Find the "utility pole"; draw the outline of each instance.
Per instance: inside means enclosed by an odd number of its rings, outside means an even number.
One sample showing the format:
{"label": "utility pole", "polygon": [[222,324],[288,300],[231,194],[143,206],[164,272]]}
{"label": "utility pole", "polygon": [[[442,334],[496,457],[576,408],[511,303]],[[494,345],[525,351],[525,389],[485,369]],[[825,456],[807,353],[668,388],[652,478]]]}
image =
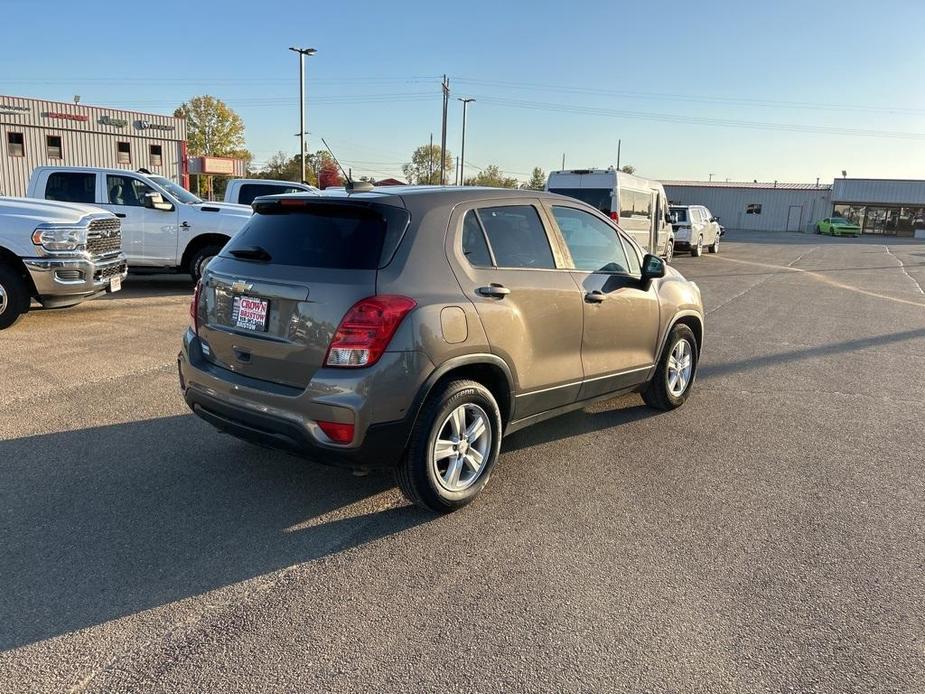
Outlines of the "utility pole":
{"label": "utility pole", "polygon": [[462,136],[459,171],[459,176],[460,180],[464,181],[465,153],[466,125],[466,117],[468,104],[476,100],[473,98],[458,98],[463,104]]}
{"label": "utility pole", "polygon": [[441,161],[438,164],[440,168],[440,185],[446,185],[445,159],[446,155],[447,122],[448,102],[450,91],[448,78],[444,74],[442,85],[443,100],[442,123],[441,150],[440,157]]}
{"label": "utility pole", "polygon": [[460,164],[460,158],[457,154],[454,171],[456,178],[456,185],[458,186],[463,184],[463,180],[461,178],[461,173],[459,168]]}
{"label": "utility pole", "polygon": [[562,155],[562,161],[561,170],[565,170],[566,155],[564,152]]}
{"label": "utility pole", "polygon": [[317,50],[313,48],[299,48],[291,47],[288,49],[299,54],[300,107],[300,128],[299,132],[300,142],[301,178],[302,183],[306,183],[306,148],[305,137],[306,133],[305,116],[305,90],[304,67],[304,57],[317,54]]}
{"label": "utility pole", "polygon": [[621,167],[621,153],[622,139],[618,139],[617,165],[617,170],[619,171]]}
{"label": "utility pole", "polygon": [[712,177],[716,174],[712,173],[709,173],[708,176],[708,182],[712,182]]}
{"label": "utility pole", "polygon": [[432,185],[433,171],[433,135],[431,132],[430,136],[429,157],[429,166],[427,183]]}

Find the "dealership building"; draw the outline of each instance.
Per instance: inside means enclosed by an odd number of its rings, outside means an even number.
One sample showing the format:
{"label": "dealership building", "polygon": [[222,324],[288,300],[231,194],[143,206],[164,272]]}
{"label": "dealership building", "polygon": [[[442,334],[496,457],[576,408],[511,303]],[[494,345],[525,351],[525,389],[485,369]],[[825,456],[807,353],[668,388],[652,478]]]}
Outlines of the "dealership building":
{"label": "dealership building", "polygon": [[667,196],[673,204],[705,204],[726,228],[738,230],[811,232],[819,220],[835,215],[848,218],[858,223],[866,234],[912,236],[915,228],[925,224],[925,181],[914,180],[842,178],[828,184],[697,181],[663,181]]}

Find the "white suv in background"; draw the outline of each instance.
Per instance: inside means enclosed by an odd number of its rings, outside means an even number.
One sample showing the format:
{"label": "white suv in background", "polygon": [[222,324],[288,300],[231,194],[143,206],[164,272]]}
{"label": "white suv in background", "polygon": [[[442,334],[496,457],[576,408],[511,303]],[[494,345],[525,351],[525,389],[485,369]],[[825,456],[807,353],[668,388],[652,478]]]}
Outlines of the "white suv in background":
{"label": "white suv in background", "polygon": [[203,267],[247,221],[253,212],[249,206],[205,202],[167,178],[121,169],[43,166],[34,170],[29,183],[27,197],[92,205],[112,212],[122,221],[122,248],[131,268],[188,272],[198,280]]}
{"label": "white suv in background", "polygon": [[706,207],[698,205],[670,205],[669,214],[674,230],[674,250],[689,250],[692,256],[697,257],[701,256],[705,247],[712,253],[718,253],[721,234],[721,228],[717,220]]}

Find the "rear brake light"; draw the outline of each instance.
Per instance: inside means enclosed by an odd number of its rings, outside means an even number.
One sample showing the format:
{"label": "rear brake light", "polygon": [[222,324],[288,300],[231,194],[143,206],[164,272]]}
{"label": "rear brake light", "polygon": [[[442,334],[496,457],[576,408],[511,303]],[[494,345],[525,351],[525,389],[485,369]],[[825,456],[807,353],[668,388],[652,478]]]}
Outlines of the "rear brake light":
{"label": "rear brake light", "polygon": [[619,222],[619,212],[613,210],[610,214],[610,218],[615,222]]}
{"label": "rear brake light", "polygon": [[198,308],[202,287],[202,282],[198,281],[196,285],[189,309],[189,325],[197,335],[198,334],[199,322]]}
{"label": "rear brake light", "polygon": [[376,363],[390,342],[401,321],[416,305],[415,301],[407,297],[391,295],[369,297],[358,302],[347,311],[336,331],[328,350],[325,361],[326,366],[352,368],[365,367]]}
{"label": "rear brake light", "polygon": [[352,442],[354,434],[354,424],[350,423],[340,423],[324,421],[317,421],[318,425],[328,438],[337,443],[346,444]]}

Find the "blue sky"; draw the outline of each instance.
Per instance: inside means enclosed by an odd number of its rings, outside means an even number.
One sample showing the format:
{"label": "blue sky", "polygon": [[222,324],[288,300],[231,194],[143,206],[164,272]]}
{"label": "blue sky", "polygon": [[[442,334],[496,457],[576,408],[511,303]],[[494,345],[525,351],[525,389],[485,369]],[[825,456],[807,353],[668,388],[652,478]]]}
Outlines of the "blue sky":
{"label": "blue sky", "polygon": [[476,97],[468,112],[467,174],[491,163],[523,179],[533,167],[558,168],[564,152],[568,168],[614,164],[618,139],[623,139],[623,161],[649,177],[733,180],[829,181],[843,170],[856,177],[925,178],[925,2],[921,0],[812,0],[617,2],[395,2],[179,2],[135,3],[47,1],[40,6],[31,0],[0,0],[6,29],[0,45],[0,93],[68,100],[79,93],[84,103],[167,113],[190,96],[207,93],[223,98],[242,115],[247,126],[247,144],[259,163],[276,151],[298,152],[298,58],[287,50],[290,45],[313,46],[320,52],[308,62],[310,148],[317,149],[323,136],[355,174],[397,175],[415,146],[440,137],[440,75],[450,75],[452,91],[447,148],[459,153],[461,106],[455,97]]}

